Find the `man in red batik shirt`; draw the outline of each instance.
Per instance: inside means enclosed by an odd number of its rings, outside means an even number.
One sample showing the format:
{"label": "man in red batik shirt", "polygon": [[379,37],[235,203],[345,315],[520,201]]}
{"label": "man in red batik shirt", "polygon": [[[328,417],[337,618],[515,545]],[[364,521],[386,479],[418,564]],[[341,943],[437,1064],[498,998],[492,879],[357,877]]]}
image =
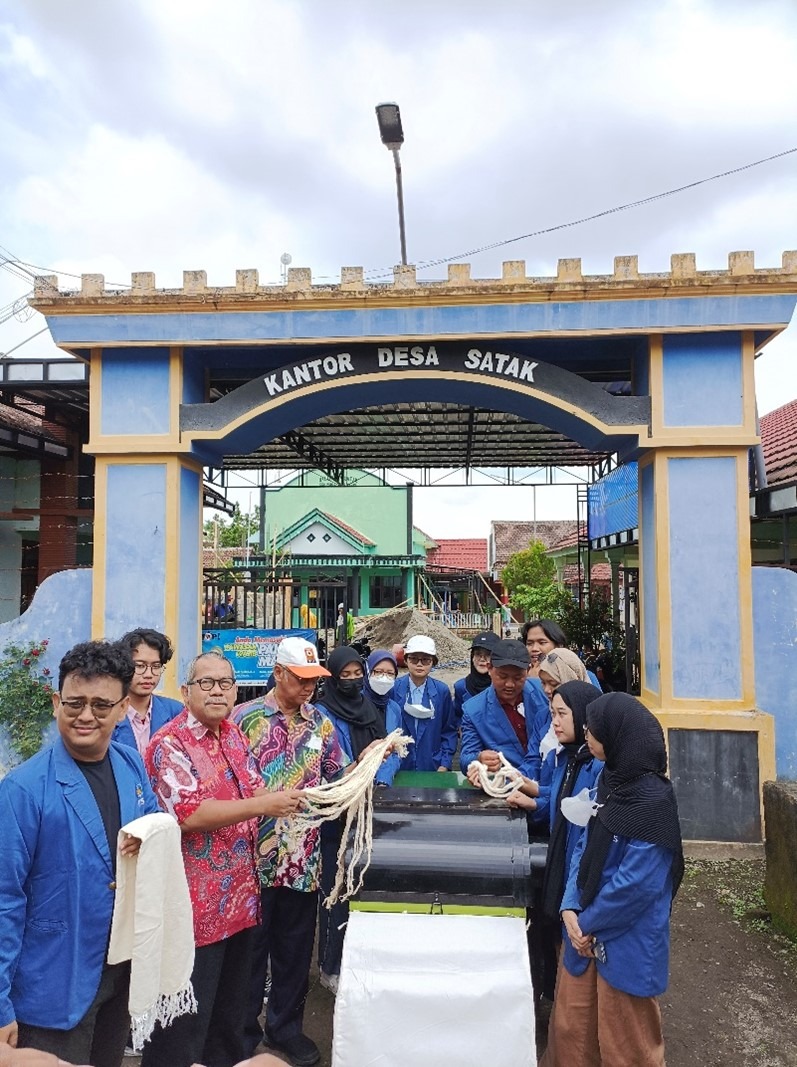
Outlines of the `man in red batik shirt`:
{"label": "man in red batik shirt", "polygon": [[147,769],[159,803],[181,823],[183,856],[194,914],[196,952],[192,981],[198,1005],[198,1014],[182,1015],[166,1028],[157,1026],[142,1055],[142,1067],[188,1067],[195,1062],[230,1067],[245,1057],[244,1027],[251,968],[252,935],[260,916],[260,890],[254,861],[259,817],[288,817],[301,806],[300,790],[266,791],[244,736],[228,717],[236,701],[237,689],[231,662],[218,652],[199,655],[190,665],[187,682],[181,688],[186,708],[153,736],[146,753]]}

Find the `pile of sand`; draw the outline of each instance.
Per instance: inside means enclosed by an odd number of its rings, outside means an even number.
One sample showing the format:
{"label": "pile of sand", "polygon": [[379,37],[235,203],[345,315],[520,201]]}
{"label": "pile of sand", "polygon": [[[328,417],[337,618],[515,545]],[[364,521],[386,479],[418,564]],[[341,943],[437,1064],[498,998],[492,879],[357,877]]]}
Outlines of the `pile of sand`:
{"label": "pile of sand", "polygon": [[442,624],[433,620],[417,609],[404,607],[387,610],[378,616],[367,619],[355,632],[355,638],[365,638],[373,649],[383,648],[390,649],[395,644],[405,645],[408,639],[414,635],[419,634],[430,636],[435,642],[440,666],[460,665],[467,666],[469,662],[470,643],[462,639]]}

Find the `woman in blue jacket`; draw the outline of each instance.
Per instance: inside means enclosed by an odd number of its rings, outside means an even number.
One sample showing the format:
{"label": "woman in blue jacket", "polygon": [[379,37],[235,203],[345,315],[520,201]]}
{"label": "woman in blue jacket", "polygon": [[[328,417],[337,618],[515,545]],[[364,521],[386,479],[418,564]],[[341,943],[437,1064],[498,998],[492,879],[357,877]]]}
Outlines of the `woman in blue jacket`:
{"label": "woman in blue jacket", "polygon": [[491,662],[491,651],[500,640],[493,631],[484,631],[474,637],[470,652],[470,670],[468,674],[454,683],[453,692],[453,701],[457,727],[461,726],[464,703],[488,689],[492,683],[489,671]]}
{"label": "woman in blue jacket", "polygon": [[426,635],[413,635],[406,644],[405,655],[409,673],[397,679],[393,692],[393,698],[402,710],[402,730],[415,741],[401,762],[401,771],[450,771],[457,746],[457,727],[450,691],[445,683],[429,676],[431,671],[438,661],[434,640]]}
{"label": "woman in blue jacket", "polygon": [[656,997],[666,990],[668,978],[670,910],[685,868],[676,800],[666,772],[666,754],[663,733],[658,721],[639,701],[627,694],[611,693],[589,705],[587,713],[587,743],[594,757],[605,761],[605,770],[598,781],[597,800],[600,807],[576,846],[562,903],[562,916],[566,933],[544,1067],[567,1067],[575,1063],[608,1067],[632,1063],[637,1067],[663,1067],[665,1061],[660,1012]]}
{"label": "woman in blue jacket", "polygon": [[601,696],[601,690],[586,682],[572,681],[558,687],[553,693],[551,703],[552,724],[559,746],[547,754],[541,769],[538,796],[534,799],[521,792],[508,797],[508,805],[533,810],[532,821],[545,823],[551,831],[540,899],[531,920],[538,924],[534,941],[535,950],[540,959],[538,980],[541,996],[553,1000],[557,963],[557,954],[561,939],[560,907],[572,855],[584,828],[569,821],[562,811],[562,800],[576,795],[584,788],[592,790],[604,764],[594,757],[586,743],[587,706]]}
{"label": "woman in blue jacket", "polygon": [[[327,666],[330,673],[316,707],[333,722],[339,742],[350,760],[354,761],[365,748],[376,739],[382,738],[400,726],[401,713],[397,704],[389,699],[382,709],[364,693],[365,674],[362,660],[356,649],[344,645],[335,649],[328,657]],[[341,962],[345,923],[348,918],[348,903],[342,902],[328,909],[322,904],[333,888],[337,866],[337,856],[342,834],[342,820],[322,823],[320,838],[321,860],[318,954],[321,984],[336,994]],[[383,763],[375,777],[377,784],[389,786],[398,768],[399,757],[392,753]],[[393,657],[386,651],[379,663],[384,659],[388,666]]]}

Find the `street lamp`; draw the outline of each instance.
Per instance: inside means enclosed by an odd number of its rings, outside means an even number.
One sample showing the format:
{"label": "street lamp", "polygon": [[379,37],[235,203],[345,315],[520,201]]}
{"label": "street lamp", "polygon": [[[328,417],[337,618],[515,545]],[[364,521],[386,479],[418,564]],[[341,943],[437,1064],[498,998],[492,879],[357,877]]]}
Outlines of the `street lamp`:
{"label": "street lamp", "polygon": [[376,112],[381,141],[392,153],[395,167],[401,251],[401,262],[403,266],[407,265],[406,243],[404,213],[402,175],[399,152],[404,139],[400,113],[398,105],[394,103],[383,103],[376,106]]}

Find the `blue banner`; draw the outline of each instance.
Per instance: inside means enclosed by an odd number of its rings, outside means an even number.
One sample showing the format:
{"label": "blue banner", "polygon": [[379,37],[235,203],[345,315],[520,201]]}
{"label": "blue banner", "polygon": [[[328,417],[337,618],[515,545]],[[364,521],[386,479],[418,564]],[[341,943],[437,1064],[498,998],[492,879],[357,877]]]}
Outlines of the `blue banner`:
{"label": "blue banner", "polygon": [[204,628],[202,632],[202,651],[218,650],[231,660],[238,683],[246,684],[265,684],[272,674],[279,643],[285,636],[299,637],[316,644],[316,634],[315,630],[296,629],[282,630],[228,629]]}

